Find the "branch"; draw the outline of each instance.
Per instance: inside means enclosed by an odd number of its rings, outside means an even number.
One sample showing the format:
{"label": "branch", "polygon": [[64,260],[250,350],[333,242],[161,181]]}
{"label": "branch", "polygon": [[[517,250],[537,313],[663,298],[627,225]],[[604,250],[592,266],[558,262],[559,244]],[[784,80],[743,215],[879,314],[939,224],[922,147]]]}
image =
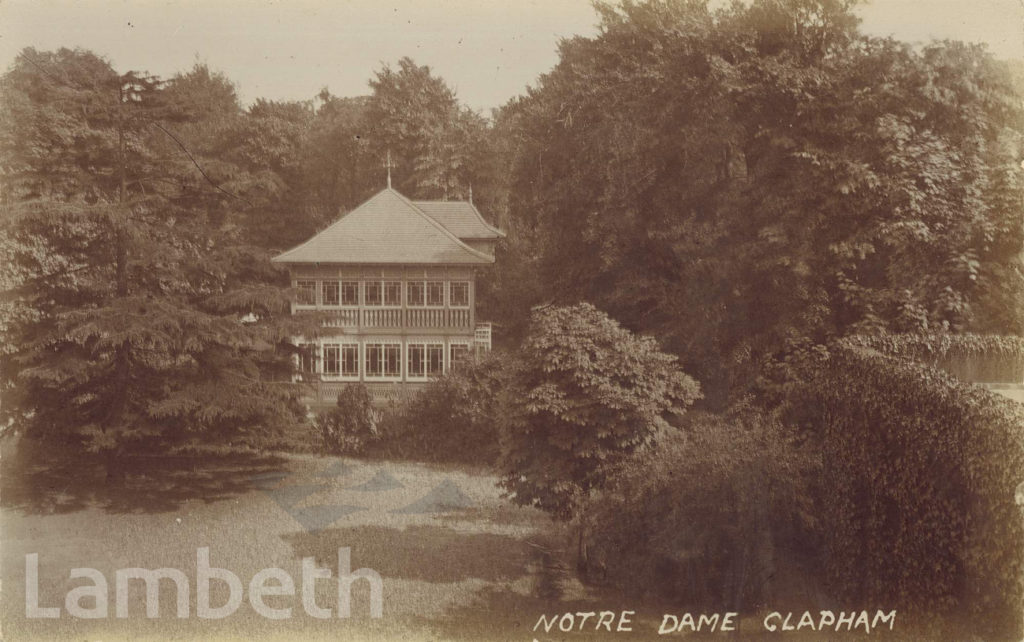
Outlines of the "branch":
{"label": "branch", "polygon": [[170,137],[176,143],[192,162],[200,173],[209,184],[218,190],[229,196],[243,201],[252,207],[255,207],[252,202],[225,189],[216,184],[206,173],[184,144],[172,133],[157,122],[152,120],[151,124],[158,128]]}

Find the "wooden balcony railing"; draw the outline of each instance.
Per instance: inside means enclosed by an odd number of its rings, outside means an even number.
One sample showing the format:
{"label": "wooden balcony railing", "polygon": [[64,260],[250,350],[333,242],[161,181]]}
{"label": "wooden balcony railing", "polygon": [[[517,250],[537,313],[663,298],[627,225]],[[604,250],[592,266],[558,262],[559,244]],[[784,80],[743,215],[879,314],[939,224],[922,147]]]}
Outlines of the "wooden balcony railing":
{"label": "wooden balcony railing", "polygon": [[472,327],[472,315],[469,308],[338,308],[318,311],[329,316],[324,322],[325,327],[354,328],[449,328],[468,329]]}

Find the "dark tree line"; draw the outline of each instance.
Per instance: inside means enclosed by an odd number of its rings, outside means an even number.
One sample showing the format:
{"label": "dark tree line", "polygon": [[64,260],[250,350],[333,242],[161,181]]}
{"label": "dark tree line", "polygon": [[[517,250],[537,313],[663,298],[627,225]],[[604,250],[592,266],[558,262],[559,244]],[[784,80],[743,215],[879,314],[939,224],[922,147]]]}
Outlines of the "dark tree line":
{"label": "dark tree line", "polygon": [[836,0],[762,1],[715,10],[702,1],[653,1],[598,5],[602,20],[598,36],[563,41],[560,63],[526,94],[503,108],[496,130],[509,136],[509,195],[516,259],[510,263],[537,286],[520,294],[557,302],[591,301],[634,330],[654,333],[703,384],[710,402],[720,402],[756,386],[765,366],[804,346],[852,333],[935,331],[1021,333],[1024,302],[1020,257],[1024,232],[1021,101],[1007,67],[976,46],[941,41],[920,48],[859,33],[850,2]]}
{"label": "dark tree line", "polygon": [[290,368],[280,340],[297,329],[287,315],[286,279],[267,262],[268,254],[300,242],[384,186],[384,158],[392,153],[394,187],[413,198],[468,198],[510,235],[481,286],[481,316],[499,321],[498,334],[511,344],[526,327],[532,303],[590,301],[631,330],[653,334],[699,382],[712,408],[763,387],[790,355],[838,336],[889,331],[1022,332],[1022,110],[1019,69],[1000,64],[979,47],[941,41],[921,48],[861,34],[847,0],[764,0],[716,9],[699,0],[598,3],[599,34],[561,42],[559,63],[531,88],[487,118],[464,107],[444,80],[406,58],[373,74],[365,97],[336,97],[326,90],[307,101],[240,104],[229,79],[201,65],[167,80],[116,71],[105,60],[85,51],[23,52],[0,80],[0,162],[3,166],[3,411],[25,414],[48,431],[69,425],[101,444],[119,443],[109,435],[138,436],[285,424],[296,417],[287,395],[262,383]]}

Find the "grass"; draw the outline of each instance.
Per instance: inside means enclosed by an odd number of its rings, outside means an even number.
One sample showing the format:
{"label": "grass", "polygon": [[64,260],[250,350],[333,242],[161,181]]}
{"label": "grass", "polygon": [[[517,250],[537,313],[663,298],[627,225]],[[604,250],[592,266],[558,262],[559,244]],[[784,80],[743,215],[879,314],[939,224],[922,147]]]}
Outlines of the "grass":
{"label": "grass", "polygon": [[[517,507],[501,497],[492,475],[460,467],[299,455],[269,455],[221,451],[125,460],[123,480],[108,484],[104,469],[86,459],[61,456],[4,438],[0,484],[0,528],[3,544],[2,636],[4,640],[405,640],[462,640],[467,641],[722,639],[725,634],[657,636],[662,613],[680,614],[685,609],[627,598],[614,592],[581,584],[569,570],[572,562],[564,529],[538,511]],[[246,597],[236,613],[220,621],[195,617],[196,549],[208,546],[212,565],[232,571],[246,584],[257,571],[271,566],[285,569],[301,591],[301,559],[310,558],[336,575],[338,548],[350,548],[353,568],[371,567],[384,578],[384,618],[370,619],[365,581],[355,585],[351,619],[316,619],[304,613],[299,596],[268,597],[270,607],[293,607],[290,619],[268,621],[253,610]],[[71,568],[88,567],[98,569],[110,583],[110,614],[106,619],[30,619],[25,617],[25,555],[39,554],[40,605],[62,607],[66,593],[86,581],[68,579]],[[161,587],[159,619],[146,619],[141,581],[130,589],[127,618],[114,618],[113,582],[117,568],[180,568],[192,587],[190,618],[177,619],[171,582]],[[542,613],[634,610],[633,633],[534,633],[532,629]],[[760,631],[760,615],[741,619],[742,639],[776,639]],[[331,582],[318,582],[315,601],[322,607],[333,606],[337,593]],[[863,636],[787,632],[785,640],[858,639]],[[871,634],[886,639],[930,639],[904,630]],[[211,603],[218,606],[228,599],[223,586],[213,583]]]}

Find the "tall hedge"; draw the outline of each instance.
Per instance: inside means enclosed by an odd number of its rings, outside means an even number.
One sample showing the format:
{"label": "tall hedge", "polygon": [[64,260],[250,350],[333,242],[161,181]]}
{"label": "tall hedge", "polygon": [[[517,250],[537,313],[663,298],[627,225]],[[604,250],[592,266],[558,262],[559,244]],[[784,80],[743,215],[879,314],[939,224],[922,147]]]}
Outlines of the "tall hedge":
{"label": "tall hedge", "polygon": [[973,629],[1000,638],[1020,639],[1024,597],[1024,512],[1015,502],[1014,489],[1024,478],[1024,407],[911,358],[885,355],[857,340],[846,340],[804,363],[802,395],[793,401],[804,408],[814,408],[818,416],[823,457],[822,528],[826,544],[826,566],[833,588],[839,595],[869,603],[908,608],[938,609],[970,618]]}

